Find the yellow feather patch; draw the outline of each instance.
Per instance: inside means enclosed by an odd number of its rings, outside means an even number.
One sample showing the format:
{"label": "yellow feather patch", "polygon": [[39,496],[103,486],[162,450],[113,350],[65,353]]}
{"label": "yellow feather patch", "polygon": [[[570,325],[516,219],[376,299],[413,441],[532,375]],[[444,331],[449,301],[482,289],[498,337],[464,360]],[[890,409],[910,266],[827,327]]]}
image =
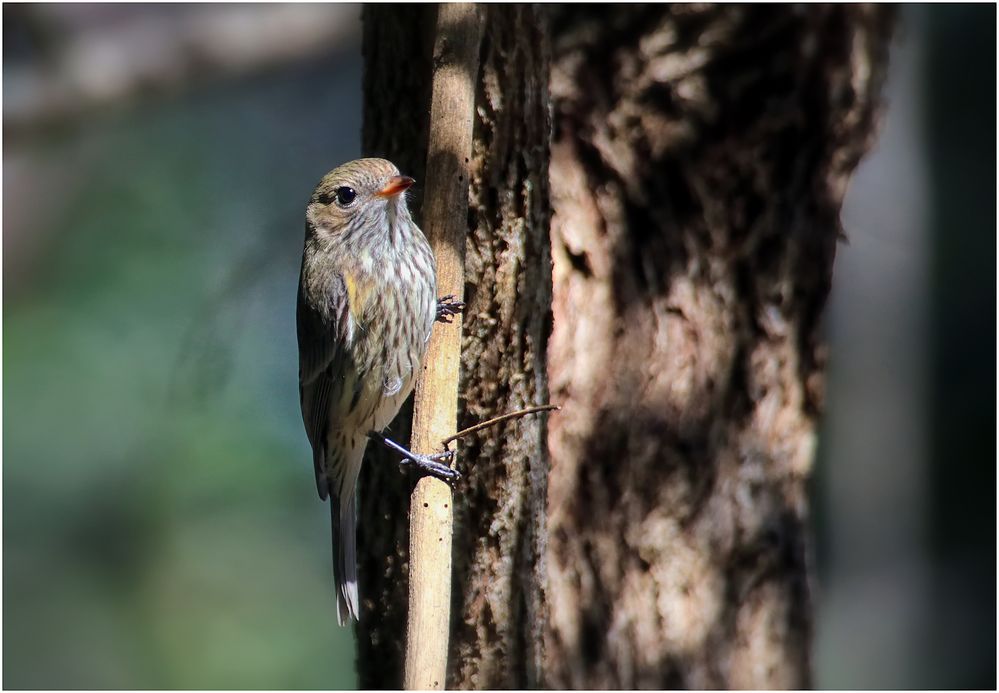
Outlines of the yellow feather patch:
{"label": "yellow feather patch", "polygon": [[352,318],[357,325],[361,326],[363,322],[363,318],[371,292],[371,283],[363,280],[358,281],[355,275],[348,272],[344,274],[344,279],[347,290],[349,311]]}

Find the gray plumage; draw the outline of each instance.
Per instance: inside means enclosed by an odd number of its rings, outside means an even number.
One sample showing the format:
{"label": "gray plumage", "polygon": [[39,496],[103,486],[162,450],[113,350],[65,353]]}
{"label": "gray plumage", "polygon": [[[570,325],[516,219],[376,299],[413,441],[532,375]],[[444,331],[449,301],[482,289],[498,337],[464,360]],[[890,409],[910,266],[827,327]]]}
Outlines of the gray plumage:
{"label": "gray plumage", "polygon": [[413,180],[401,177],[393,163],[380,159],[362,159],[342,165],[325,176],[314,191],[306,212],[306,232],[297,308],[300,398],[304,424],[312,447],[317,487],[321,499],[330,497],[338,621],[342,624],[358,615],[355,536],[356,516],[355,486],[370,431],[381,431],[393,418],[412,389],[435,318],[437,308],[434,257],[423,234],[410,217],[403,192]]}

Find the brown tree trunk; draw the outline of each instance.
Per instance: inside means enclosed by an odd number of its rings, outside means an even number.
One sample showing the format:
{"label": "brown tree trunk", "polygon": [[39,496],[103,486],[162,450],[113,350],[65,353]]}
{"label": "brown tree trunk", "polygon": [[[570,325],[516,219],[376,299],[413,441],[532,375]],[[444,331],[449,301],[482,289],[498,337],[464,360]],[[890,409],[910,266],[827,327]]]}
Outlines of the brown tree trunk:
{"label": "brown tree trunk", "polygon": [[[477,113],[470,191],[459,429],[508,411],[548,402],[545,360],[551,324],[548,165],[550,133],[548,32],[543,13],[535,7],[481,7],[486,16],[478,79]],[[540,686],[545,605],[544,535],[548,469],[546,415],[512,421],[459,442],[458,468],[463,472],[455,507],[453,620],[449,660],[449,688]],[[364,154],[384,156],[421,179],[424,164],[435,11],[431,6],[405,7],[367,6],[364,11],[365,95]],[[359,630],[359,666],[361,687],[397,687],[401,684],[403,636],[405,632],[408,486],[402,483],[391,456],[372,451],[362,473],[360,534],[362,614]],[[405,440],[407,431],[397,425],[392,432]]]}
{"label": "brown tree trunk", "polygon": [[553,197],[554,327],[548,360],[552,399],[565,407],[551,422],[548,544],[550,617],[545,664],[546,684],[571,688],[693,687],[698,688],[807,688],[812,627],[806,487],[814,457],[825,358],[820,326],[840,230],[839,211],[850,173],[871,143],[886,66],[891,20],[885,7],[697,6],[566,7],[555,14],[552,87],[556,108],[551,175]]}
{"label": "brown tree trunk", "polygon": [[[849,176],[872,140],[887,59],[891,11],[870,7],[698,6],[485,7],[467,249],[466,309],[459,427],[547,399],[565,406],[558,415],[516,421],[461,443],[458,464],[466,476],[456,497],[454,602],[448,683],[449,687],[801,687],[809,685],[811,614],[806,485],[813,460],[824,364],[820,325],[839,233],[839,209]],[[361,478],[359,670],[362,687],[398,687],[403,677],[409,480],[399,474],[392,456],[371,452]],[[424,177],[434,7],[365,7],[365,154],[388,157],[414,177]],[[404,413],[392,433],[408,439]]]}
{"label": "brown tree trunk", "polygon": [[[549,38],[545,13],[536,6],[490,6],[482,6],[486,16],[481,57],[466,261],[466,323],[462,347],[461,428],[496,415],[548,402],[547,353],[551,324],[552,285],[550,243],[550,199],[548,179],[551,120],[548,84],[550,69]],[[456,688],[536,687],[540,685],[546,605],[545,539],[548,473],[547,413],[509,422],[463,444],[467,480],[456,507],[455,580],[455,627],[452,633],[449,686]]]}

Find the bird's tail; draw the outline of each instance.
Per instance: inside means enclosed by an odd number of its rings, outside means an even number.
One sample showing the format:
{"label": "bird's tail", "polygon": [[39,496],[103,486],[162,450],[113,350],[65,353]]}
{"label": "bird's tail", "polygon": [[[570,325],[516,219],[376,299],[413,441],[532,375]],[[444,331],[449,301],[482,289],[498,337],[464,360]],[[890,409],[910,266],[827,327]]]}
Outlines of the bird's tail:
{"label": "bird's tail", "polygon": [[341,627],[350,620],[358,620],[358,602],[356,543],[356,520],[355,493],[349,493],[344,503],[330,502],[331,512],[333,547],[333,561],[337,608],[338,622]]}

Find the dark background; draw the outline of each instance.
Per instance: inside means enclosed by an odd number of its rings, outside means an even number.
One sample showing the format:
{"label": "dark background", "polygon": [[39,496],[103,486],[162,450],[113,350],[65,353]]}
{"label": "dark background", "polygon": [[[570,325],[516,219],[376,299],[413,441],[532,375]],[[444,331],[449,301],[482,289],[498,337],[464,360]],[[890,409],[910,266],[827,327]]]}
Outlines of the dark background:
{"label": "dark background", "polygon": [[[355,685],[352,634],[335,626],[326,508],[317,499],[298,407],[293,309],[307,196],[325,171],[360,154],[361,77],[359,8],[345,5],[9,5],[4,5],[3,290],[3,686],[9,688],[335,688]],[[828,397],[814,488],[817,583],[816,681],[821,687],[996,687],[996,647],[996,141],[995,6],[902,6],[881,138],[855,177],[842,216],[849,241],[840,246],[827,321],[830,350]]]}

